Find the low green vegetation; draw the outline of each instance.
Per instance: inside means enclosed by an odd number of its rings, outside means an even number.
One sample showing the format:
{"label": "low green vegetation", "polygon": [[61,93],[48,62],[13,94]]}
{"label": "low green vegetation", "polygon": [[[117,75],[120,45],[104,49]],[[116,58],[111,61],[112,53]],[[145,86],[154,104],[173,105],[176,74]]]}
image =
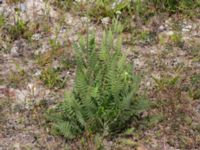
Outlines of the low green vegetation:
{"label": "low green vegetation", "polygon": [[200,74],[195,74],[193,75],[192,75],[190,80],[192,87],[190,87],[190,91],[188,92],[190,92],[190,96],[194,99],[199,99],[200,97]]}
{"label": "low green vegetation", "polygon": [[174,45],[175,46],[182,47],[184,43],[183,39],[182,38],[182,34],[180,33],[173,33],[175,34],[171,35],[171,37],[170,37],[172,42]]}
{"label": "low green vegetation", "polygon": [[[18,96],[14,95],[15,90],[31,92],[26,101],[33,98],[34,102],[29,109],[24,110],[19,113],[28,113],[34,117],[29,119],[31,127],[32,119],[38,120],[39,128],[50,127],[42,133],[38,132],[35,143],[40,145],[39,140],[45,141],[44,145],[41,145],[42,149],[47,148],[46,144],[53,142],[48,138],[49,134],[45,137],[46,131],[56,135],[62,136],[69,141],[63,143],[75,149],[107,149],[107,145],[114,149],[158,149],[162,149],[164,145],[181,149],[195,149],[200,143],[199,109],[200,89],[200,77],[198,68],[200,60],[200,48],[198,27],[200,0],[78,0],[44,0],[43,14],[35,12],[30,20],[24,17],[26,10],[21,11],[20,4],[23,0],[8,0],[8,4],[13,8],[13,17],[5,14],[0,14],[0,63],[2,63],[0,70],[1,75],[0,80],[0,94],[5,95],[11,100]],[[95,29],[97,33],[97,41],[94,34],[86,33]],[[1,110],[8,105],[3,101],[0,105]],[[143,95],[143,91],[147,94],[150,101]],[[133,61],[136,66],[134,71],[132,65]],[[46,121],[42,118],[45,111]],[[23,115],[23,124],[27,122]],[[154,142],[159,143],[154,148]],[[78,42],[71,46],[74,41]],[[103,34],[102,30],[107,30]],[[64,100],[61,102],[56,99]],[[17,109],[21,110],[20,105]],[[20,64],[13,65],[16,62]],[[0,110],[1,114],[5,112]],[[11,108],[15,111],[15,107]]]}
{"label": "low green vegetation", "polygon": [[1,13],[0,16],[0,30],[2,26],[3,27],[5,23],[5,19],[3,15]]}
{"label": "low green vegetation", "polygon": [[33,33],[29,30],[28,24],[24,21],[20,19],[18,19],[15,23],[14,25],[9,25],[6,27],[7,31],[10,36],[11,40],[13,40],[13,41],[20,38],[29,39],[30,39]]}
{"label": "low green vegetation", "polygon": [[12,42],[21,38],[29,40],[31,40],[31,38],[34,32],[34,28],[30,27],[33,25],[29,24],[29,21],[25,21],[25,20],[21,18],[20,13],[21,13],[19,9],[15,9],[15,13],[13,17],[13,19],[12,23],[4,13],[0,14],[0,23],[1,37],[5,36],[4,37],[4,40],[5,38],[7,42],[12,43]]}
{"label": "low green vegetation", "polygon": [[43,70],[41,74],[40,78],[43,82],[48,88],[56,88],[54,87],[60,88],[64,87],[65,83],[66,83],[66,79],[62,79],[59,74],[59,70],[57,69],[52,68],[48,67],[48,68]]}
{"label": "low green vegetation", "polygon": [[153,3],[156,7],[157,9],[162,10],[167,10],[168,12],[172,12],[183,11],[188,10],[193,8],[197,8],[199,6],[200,2],[199,0],[150,0],[150,3]]}
{"label": "low green vegetation", "polygon": [[12,4],[21,3],[25,1],[26,0],[5,0],[8,2],[6,3]]}
{"label": "low green vegetation", "polygon": [[65,10],[70,10],[73,5],[74,1],[75,0],[53,0],[52,3],[54,5]]}
{"label": "low green vegetation", "polygon": [[26,71],[18,64],[16,64],[16,69],[15,71],[11,70],[7,78],[9,83],[7,83],[11,86],[16,88],[17,87],[18,87],[24,83],[28,76]]}
{"label": "low green vegetation", "polygon": [[89,36],[86,41],[82,39],[80,40],[79,44],[75,44],[77,70],[76,71],[76,76],[73,91],[65,95],[65,100],[54,109],[50,110],[47,118],[50,120],[55,133],[62,135],[71,140],[81,134],[86,133],[90,134],[95,133],[100,133],[106,136],[122,131],[128,126],[130,122],[137,118],[137,116],[149,106],[148,102],[145,98],[138,96],[139,81],[139,77],[133,74],[132,66],[126,60],[125,56],[122,55],[121,50],[121,38],[114,42],[115,35],[110,31],[104,33],[104,38],[103,36],[101,47],[96,46],[96,44],[94,36]]}
{"label": "low green vegetation", "polygon": [[133,32],[132,30],[132,33],[130,41],[126,41],[128,42],[128,44],[134,45],[138,44],[143,45],[151,45],[156,43],[157,41],[157,37],[156,33],[149,31],[134,30]]}
{"label": "low green vegetation", "polygon": [[89,9],[88,14],[92,17],[98,19],[98,18],[101,19],[101,17],[111,17],[111,18],[115,16],[119,13],[122,13],[119,11],[122,11],[126,9],[130,9],[131,5],[131,1],[127,0],[122,1],[110,0],[99,0],[95,1],[95,2],[91,4],[91,8]]}
{"label": "low green vegetation", "polygon": [[[178,73],[177,76],[173,76],[167,75],[164,76],[159,79],[154,78],[155,81],[157,86],[156,94],[158,99],[156,100],[155,105],[154,107],[158,109],[160,114],[163,114],[162,124],[165,124],[165,126],[169,126],[170,130],[164,129],[164,132],[170,135],[171,134],[176,134],[176,136],[168,138],[169,143],[171,146],[175,146],[178,142],[178,147],[181,149],[191,149],[191,143],[184,139],[189,139],[190,137],[186,134],[184,133],[189,133],[193,130],[193,131],[197,129],[191,129],[193,125],[199,124],[198,121],[194,120],[193,117],[195,115],[194,111],[192,107],[192,102],[190,98],[188,93],[186,94],[187,89],[183,90],[184,85],[182,81],[184,80]],[[197,140],[197,136],[194,136],[194,139]],[[173,142],[177,140],[177,143]]]}
{"label": "low green vegetation", "polygon": [[63,52],[64,54],[64,49],[62,48],[61,47],[59,43],[58,43],[54,40],[50,40],[49,43],[51,47],[51,49],[50,50],[43,53],[40,53],[36,55],[35,56],[37,64],[41,67],[43,67],[51,65],[56,58],[62,56]]}
{"label": "low green vegetation", "polygon": [[93,9],[89,9],[89,15],[90,15],[94,17],[100,16],[107,17],[113,17],[120,14],[117,13],[123,12],[126,15],[134,14],[138,15],[146,13],[151,13],[152,9],[151,11],[152,8],[157,11],[165,11],[173,13],[175,12],[182,11],[186,11],[192,9],[198,8],[200,5],[200,1],[198,0],[143,0],[145,1],[139,0],[134,1],[128,0],[121,1],[113,0],[98,0],[91,4]]}

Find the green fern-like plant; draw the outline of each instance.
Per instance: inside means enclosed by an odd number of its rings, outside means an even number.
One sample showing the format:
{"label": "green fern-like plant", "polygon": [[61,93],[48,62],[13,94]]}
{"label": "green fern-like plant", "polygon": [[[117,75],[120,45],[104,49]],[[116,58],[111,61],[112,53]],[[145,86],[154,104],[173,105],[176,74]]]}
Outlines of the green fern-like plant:
{"label": "green fern-like plant", "polygon": [[139,86],[139,77],[133,74],[132,64],[127,63],[125,56],[121,52],[121,43],[122,39],[120,38],[116,41],[111,30],[104,33],[101,46],[97,47],[94,36],[89,36],[87,40],[81,39],[79,43],[74,45],[74,48],[76,52],[76,60],[77,68],[73,91],[65,95],[65,100],[56,107],[56,108],[49,111],[48,119],[51,120],[52,126],[54,130],[57,133],[62,135],[69,139],[72,139],[85,132],[88,133],[101,133],[105,135],[117,133],[126,128],[135,117],[148,107],[148,101],[138,96],[137,93]]}

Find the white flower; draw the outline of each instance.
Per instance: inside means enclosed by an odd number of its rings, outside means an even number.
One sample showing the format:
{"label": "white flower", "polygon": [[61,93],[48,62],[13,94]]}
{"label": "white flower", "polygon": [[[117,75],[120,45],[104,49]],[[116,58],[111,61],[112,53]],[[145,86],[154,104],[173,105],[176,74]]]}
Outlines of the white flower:
{"label": "white flower", "polygon": [[174,32],[172,31],[168,31],[166,34],[170,36],[174,34]]}
{"label": "white flower", "polygon": [[41,34],[35,33],[37,34],[33,34],[31,38],[33,40],[37,41],[42,37]]}
{"label": "white flower", "polygon": [[121,11],[116,11],[117,16],[118,15],[121,15]]}
{"label": "white flower", "polygon": [[110,18],[108,17],[103,18],[101,20],[102,24],[107,25],[109,24]]}
{"label": "white flower", "polygon": [[85,1],[87,0],[75,0],[75,2],[80,3],[82,2],[83,3],[87,2]]}

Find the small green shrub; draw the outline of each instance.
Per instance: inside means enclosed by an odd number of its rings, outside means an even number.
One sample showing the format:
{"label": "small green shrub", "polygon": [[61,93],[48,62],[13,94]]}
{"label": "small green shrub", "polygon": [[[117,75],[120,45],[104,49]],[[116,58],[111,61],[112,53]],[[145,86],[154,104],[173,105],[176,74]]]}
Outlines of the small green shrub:
{"label": "small green shrub", "polygon": [[79,44],[75,44],[77,70],[76,71],[76,76],[73,91],[65,95],[65,100],[54,109],[49,110],[47,117],[51,122],[55,133],[62,135],[67,138],[70,139],[74,138],[81,134],[86,133],[92,134],[97,132],[105,135],[117,133],[126,128],[136,116],[148,107],[148,101],[140,97],[137,93],[139,86],[139,77],[133,74],[132,64],[127,63],[126,59],[121,52],[121,38],[114,42],[114,37],[111,31],[109,31],[104,34],[101,47],[96,47],[94,36],[89,36],[86,41],[82,39],[80,40]]}

